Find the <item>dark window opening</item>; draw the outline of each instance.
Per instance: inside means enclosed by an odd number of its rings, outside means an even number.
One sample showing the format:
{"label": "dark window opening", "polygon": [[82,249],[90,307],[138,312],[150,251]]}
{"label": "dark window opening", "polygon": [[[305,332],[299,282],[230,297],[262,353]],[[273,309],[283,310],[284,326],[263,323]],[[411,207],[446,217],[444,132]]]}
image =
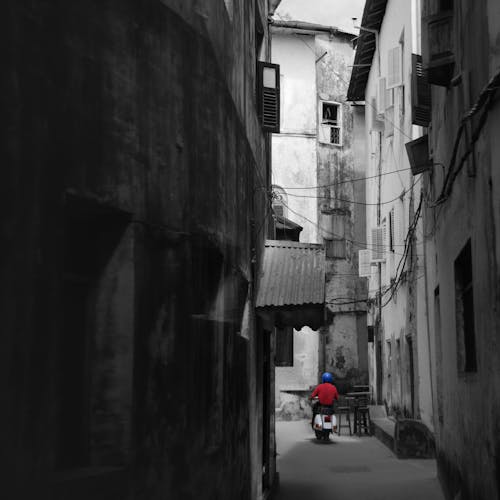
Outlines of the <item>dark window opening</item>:
{"label": "dark window opening", "polygon": [[374,326],[369,326],[367,327],[368,331],[368,342],[370,343],[374,342]]}
{"label": "dark window opening", "polygon": [[322,111],[322,123],[330,125],[339,125],[338,120],[338,111],[339,105],[331,103],[323,102]]}
{"label": "dark window opening", "polygon": [[456,328],[457,340],[457,362],[459,372],[473,372],[477,371],[476,351],[475,339],[473,281],[471,240],[469,239],[457,258],[454,265],[455,277]]}
{"label": "dark window opening", "polygon": [[293,342],[294,332],[292,327],[286,327],[282,328],[276,328],[276,346],[275,365],[280,367],[293,366]]}

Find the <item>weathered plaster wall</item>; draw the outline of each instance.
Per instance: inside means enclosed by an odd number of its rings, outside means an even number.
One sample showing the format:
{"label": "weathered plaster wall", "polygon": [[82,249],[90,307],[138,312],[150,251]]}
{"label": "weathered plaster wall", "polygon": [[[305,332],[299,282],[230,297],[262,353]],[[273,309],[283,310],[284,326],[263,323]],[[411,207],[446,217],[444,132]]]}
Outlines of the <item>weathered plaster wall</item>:
{"label": "weathered plaster wall", "polygon": [[294,331],[294,359],[292,367],[276,367],[276,406],[279,407],[282,402],[280,391],[291,391],[306,390],[317,383],[318,361],[318,333],[313,331],[309,327],[305,327],[299,331]]}
{"label": "weathered plaster wall", "polygon": [[[1,265],[0,310],[3,318],[1,358],[2,446],[9,460],[2,464],[11,498],[104,498],[192,498],[257,498],[261,497],[263,423],[273,424],[263,406],[262,330],[254,326],[252,312],[242,325],[244,302],[252,280],[252,246],[260,257],[265,232],[266,196],[261,187],[269,181],[265,141],[259,127],[255,106],[254,2],[235,4],[231,21],[222,2],[166,1],[139,6],[132,2],[39,3],[7,2],[2,19],[4,74],[1,96],[7,133],[2,138],[6,167],[1,185],[2,212],[6,222],[1,231],[3,257]],[[89,410],[90,457],[66,474],[56,461],[62,410],[69,403],[60,386],[61,340],[76,333],[64,319],[64,273],[68,255],[76,254],[85,267],[85,248],[100,248],[114,231],[116,237],[99,269],[95,290],[93,337],[89,340],[91,356]],[[92,236],[78,250],[64,251],[69,192],[99,213],[80,223]],[[92,227],[106,218],[99,212],[120,214],[120,232],[114,219],[97,234]],[[265,26],[265,1],[258,0]],[[272,387],[267,407],[272,407]]]}
{"label": "weathered plaster wall", "polygon": [[367,345],[367,330],[365,316],[365,304],[357,301],[364,296],[365,279],[358,277],[358,250],[364,247],[365,236],[364,183],[351,180],[364,177],[364,146],[361,140],[353,138],[354,119],[363,123],[363,118],[345,101],[354,53],[349,36],[341,35],[335,38],[325,34],[316,36],[316,51],[318,62],[316,67],[317,83],[317,105],[318,127],[321,122],[321,100],[341,103],[342,145],[336,146],[318,141],[318,169],[317,174],[318,194],[318,210],[340,209],[345,211],[346,258],[327,259],[326,303],[328,308],[333,314],[333,318],[325,328],[321,371],[326,369],[333,372],[337,386],[344,392],[353,385],[368,382]]}
{"label": "weathered plaster wall", "polygon": [[285,216],[303,227],[300,236],[300,241],[314,243],[318,243],[317,218],[317,210],[314,198],[314,189],[303,189],[309,186],[315,186],[317,158],[316,143],[316,103],[315,94],[316,90],[314,44],[314,36],[279,33],[272,33],[272,61],[280,64],[281,84],[281,133],[272,135],[272,158],[273,170],[272,174],[273,184],[283,187],[287,194],[288,212],[285,206]]}
{"label": "weathered plaster wall", "polygon": [[[317,152],[316,147],[316,88],[314,46],[314,36],[307,36],[272,32],[272,61],[280,65],[281,81],[281,132],[272,136],[272,183],[284,188],[287,194],[285,216],[303,227],[300,236],[300,241],[318,243],[317,212],[314,189],[304,189],[316,185]],[[294,396],[290,396],[286,391],[307,390],[317,383],[319,334],[306,327],[299,331],[294,331],[294,352],[293,367],[277,367],[275,371],[275,404],[278,409],[289,405],[290,399],[299,400]],[[298,414],[303,415],[299,408]]]}
{"label": "weathered plaster wall", "polygon": [[[430,264],[427,294],[431,297],[439,286],[440,307],[430,307],[430,317],[436,349],[435,377],[438,389],[435,399],[438,410],[436,429],[439,474],[449,498],[455,497],[481,499],[498,498],[500,494],[500,446],[498,417],[500,410],[498,391],[500,384],[500,344],[498,340],[499,322],[498,218],[500,193],[498,132],[500,128],[498,96],[491,107],[487,122],[476,144],[472,155],[454,182],[450,197],[437,209],[426,210],[427,260]],[[476,100],[481,90],[498,70],[500,30],[500,14],[497,3],[480,1],[473,6],[465,2],[457,2],[455,6],[455,52],[463,79],[460,85],[448,89],[432,87],[433,105],[431,139],[434,161],[449,164],[458,123]],[[454,262],[469,237],[472,245],[473,299],[477,371],[459,371],[457,360],[462,350],[457,344],[457,331]],[[440,170],[425,179],[429,190],[434,197],[439,194],[443,180]],[[475,167],[475,175],[469,174]]]}

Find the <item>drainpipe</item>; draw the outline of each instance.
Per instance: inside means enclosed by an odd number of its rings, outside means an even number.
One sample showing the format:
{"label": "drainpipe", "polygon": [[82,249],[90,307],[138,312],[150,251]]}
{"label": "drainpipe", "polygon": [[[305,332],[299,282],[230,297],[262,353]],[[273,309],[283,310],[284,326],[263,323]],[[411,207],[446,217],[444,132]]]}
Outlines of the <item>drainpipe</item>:
{"label": "drainpipe", "polygon": [[[381,188],[382,176],[381,178],[382,170],[382,132],[379,133],[378,177],[377,202],[377,226],[380,226],[381,220]],[[377,342],[382,340],[380,336],[380,326],[382,322],[382,266],[380,262],[377,264],[378,276],[378,319],[377,338]],[[378,394],[378,388],[383,388],[383,380],[377,380],[376,384],[377,392],[377,402],[378,404],[382,403],[382,394]],[[377,379],[380,372],[382,379],[383,377],[383,356],[381,351],[379,361],[381,365],[381,369],[379,371],[376,366],[376,371]],[[377,359],[378,346],[375,344],[375,359]],[[380,65],[379,67],[379,73],[380,71]]]}

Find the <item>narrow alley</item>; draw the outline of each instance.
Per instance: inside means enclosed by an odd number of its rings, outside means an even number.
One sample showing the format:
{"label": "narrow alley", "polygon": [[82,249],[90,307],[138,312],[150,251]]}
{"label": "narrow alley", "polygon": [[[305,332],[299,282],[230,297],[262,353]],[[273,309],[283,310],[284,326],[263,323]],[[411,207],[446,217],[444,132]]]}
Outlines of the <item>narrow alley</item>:
{"label": "narrow alley", "polygon": [[366,436],[350,436],[346,433],[331,436],[329,442],[316,441],[308,420],[299,421],[279,422],[276,427],[277,439],[277,463],[280,480],[280,488],[277,500],[444,500],[437,476],[436,460],[431,459],[398,459],[387,447],[374,437]]}
{"label": "narrow alley", "polygon": [[[3,0],[0,23],[2,133],[0,137],[0,498],[15,500],[500,500],[500,0]],[[346,431],[322,441],[333,427],[334,412],[367,433],[359,437]],[[314,418],[316,438],[308,423]]]}

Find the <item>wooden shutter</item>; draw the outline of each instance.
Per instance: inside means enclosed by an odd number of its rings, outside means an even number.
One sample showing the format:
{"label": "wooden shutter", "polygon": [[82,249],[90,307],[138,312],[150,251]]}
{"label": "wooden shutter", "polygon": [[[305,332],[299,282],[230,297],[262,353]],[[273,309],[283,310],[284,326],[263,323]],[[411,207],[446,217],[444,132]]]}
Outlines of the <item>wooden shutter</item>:
{"label": "wooden shutter", "polygon": [[388,73],[387,80],[386,84],[388,89],[394,88],[402,85],[402,63],[401,58],[402,54],[401,45],[398,45],[388,51]]}
{"label": "wooden shutter", "polygon": [[388,233],[389,239],[389,247],[390,251],[394,251],[395,239],[395,224],[394,211],[394,207],[390,210],[389,215],[389,235]]}
{"label": "wooden shutter", "polygon": [[428,126],[431,119],[431,96],[430,85],[428,82],[427,76],[423,68],[422,55],[412,54],[411,96],[412,104],[412,124],[423,126]]}
{"label": "wooden shutter", "polygon": [[379,115],[383,115],[385,111],[386,107],[386,79],[384,78],[379,78],[378,80],[378,84],[377,107],[377,114]]}
{"label": "wooden shutter", "polygon": [[258,62],[258,113],[261,121],[263,132],[280,133],[280,78],[279,65],[262,62]]}
{"label": "wooden shutter", "polygon": [[385,262],[386,234],[385,225],[372,228],[372,239],[371,243],[372,247],[371,251],[372,253],[372,262]]}
{"label": "wooden shutter", "polygon": [[370,101],[370,107],[371,125],[370,130],[376,131],[380,131],[383,130],[384,126],[384,122],[379,120],[377,112],[378,111],[377,106],[377,99],[373,98]]}
{"label": "wooden shutter", "polygon": [[358,259],[359,277],[371,277],[371,261],[370,263],[371,251],[369,250],[358,250]]}

